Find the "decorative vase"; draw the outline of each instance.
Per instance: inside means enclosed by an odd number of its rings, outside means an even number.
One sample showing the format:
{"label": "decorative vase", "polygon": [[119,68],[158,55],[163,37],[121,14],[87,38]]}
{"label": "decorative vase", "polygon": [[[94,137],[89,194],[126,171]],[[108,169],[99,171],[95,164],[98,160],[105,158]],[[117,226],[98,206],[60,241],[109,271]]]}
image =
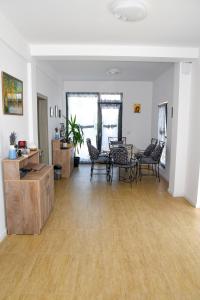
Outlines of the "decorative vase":
{"label": "decorative vase", "polygon": [[17,153],[14,145],[10,145],[9,154],[9,159],[13,160],[17,158]]}
{"label": "decorative vase", "polygon": [[55,139],[57,140],[61,139],[60,138],[59,132],[55,132]]}

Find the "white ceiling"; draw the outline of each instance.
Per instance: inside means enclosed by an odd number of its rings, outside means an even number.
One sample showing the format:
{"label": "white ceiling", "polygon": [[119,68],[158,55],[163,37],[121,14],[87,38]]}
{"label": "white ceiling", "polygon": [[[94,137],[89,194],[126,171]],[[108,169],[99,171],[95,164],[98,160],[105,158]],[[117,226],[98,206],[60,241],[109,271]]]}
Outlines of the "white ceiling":
{"label": "white ceiling", "polygon": [[[45,63],[48,63],[55,71],[59,73],[64,80],[68,81],[132,81],[151,81],[155,80],[158,76],[166,70],[172,65],[171,63],[149,62],[126,62],[96,61],[59,61],[45,61]],[[116,75],[110,76],[107,73],[108,69],[117,68],[120,70],[120,73]]]}
{"label": "white ceiling", "polygon": [[58,43],[62,44],[66,43],[101,44],[129,44],[175,46],[200,46],[200,0],[146,0],[149,5],[148,17],[144,20],[136,23],[123,22],[118,20],[106,9],[111,0],[36,0],[32,1],[22,0],[0,0],[0,10],[15,26],[21,33],[29,43],[53,43]]}

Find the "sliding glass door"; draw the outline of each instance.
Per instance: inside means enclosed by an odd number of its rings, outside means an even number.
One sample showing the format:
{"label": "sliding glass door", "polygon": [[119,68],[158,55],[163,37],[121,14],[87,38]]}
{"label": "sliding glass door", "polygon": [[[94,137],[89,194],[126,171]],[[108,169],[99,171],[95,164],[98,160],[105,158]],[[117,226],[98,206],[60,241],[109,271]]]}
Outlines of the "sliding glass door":
{"label": "sliding glass door", "polygon": [[81,126],[83,130],[84,134],[84,144],[81,148],[79,155],[82,162],[88,162],[89,158],[87,146],[86,141],[87,137],[91,139],[93,145],[101,151],[109,150],[108,137],[116,137],[120,138],[122,135],[122,94],[110,94],[88,93],[67,93],[67,117],[74,116],[76,115],[77,121]]}
{"label": "sliding glass door", "polygon": [[81,159],[81,162],[87,162],[89,159],[88,151],[86,141],[87,137],[91,139],[93,145],[96,145],[97,131],[97,112],[98,94],[80,93],[76,94],[74,93],[70,94],[71,93],[67,94],[67,103],[68,117],[69,119],[71,115],[74,116],[76,115],[77,123],[80,124],[83,130],[84,136],[84,143],[81,147],[80,152],[79,150],[79,155]]}
{"label": "sliding glass door", "polygon": [[108,138],[111,137],[121,138],[122,136],[122,94],[100,94],[99,102],[98,117],[99,130],[98,133],[98,146],[99,150],[103,151],[107,151],[109,148]]}
{"label": "sliding glass door", "polygon": [[111,137],[118,137],[118,129],[119,109],[120,109],[119,105],[109,104],[100,104],[102,120],[102,124],[101,129],[102,133],[101,144],[101,150],[104,151],[109,149],[108,138]]}

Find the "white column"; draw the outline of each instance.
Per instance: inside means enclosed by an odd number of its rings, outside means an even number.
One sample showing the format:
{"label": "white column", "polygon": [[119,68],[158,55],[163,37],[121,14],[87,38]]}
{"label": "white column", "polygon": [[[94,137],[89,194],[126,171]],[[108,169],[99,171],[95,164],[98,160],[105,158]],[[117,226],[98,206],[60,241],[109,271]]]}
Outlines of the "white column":
{"label": "white column", "polygon": [[177,197],[181,196],[185,196],[185,189],[187,169],[187,158],[189,138],[189,119],[190,113],[191,79],[191,63],[177,63],[175,67],[174,90],[173,120],[172,125],[172,133],[171,156],[170,174],[169,185],[169,191],[173,196]]}
{"label": "white column", "polygon": [[28,121],[29,135],[29,142],[35,144],[37,147],[38,143],[38,133],[37,114],[37,100],[36,81],[36,65],[33,59],[31,62],[27,63],[27,67],[28,89],[28,117],[29,123]]}

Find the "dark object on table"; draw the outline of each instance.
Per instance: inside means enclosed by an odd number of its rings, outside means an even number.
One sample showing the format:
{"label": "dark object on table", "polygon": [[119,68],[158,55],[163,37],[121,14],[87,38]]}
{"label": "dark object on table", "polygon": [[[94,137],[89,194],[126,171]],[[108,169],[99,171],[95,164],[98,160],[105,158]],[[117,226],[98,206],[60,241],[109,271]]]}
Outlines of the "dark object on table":
{"label": "dark object on table", "polygon": [[17,156],[20,157],[22,156],[22,152],[20,148],[17,152]]}
{"label": "dark object on table", "polygon": [[32,170],[33,169],[29,168],[25,167],[27,168],[21,168],[20,171],[20,178],[22,178],[28,173],[32,171]]}
{"label": "dark object on table", "polygon": [[21,149],[26,149],[27,147],[27,142],[25,141],[18,141],[18,148]]}

